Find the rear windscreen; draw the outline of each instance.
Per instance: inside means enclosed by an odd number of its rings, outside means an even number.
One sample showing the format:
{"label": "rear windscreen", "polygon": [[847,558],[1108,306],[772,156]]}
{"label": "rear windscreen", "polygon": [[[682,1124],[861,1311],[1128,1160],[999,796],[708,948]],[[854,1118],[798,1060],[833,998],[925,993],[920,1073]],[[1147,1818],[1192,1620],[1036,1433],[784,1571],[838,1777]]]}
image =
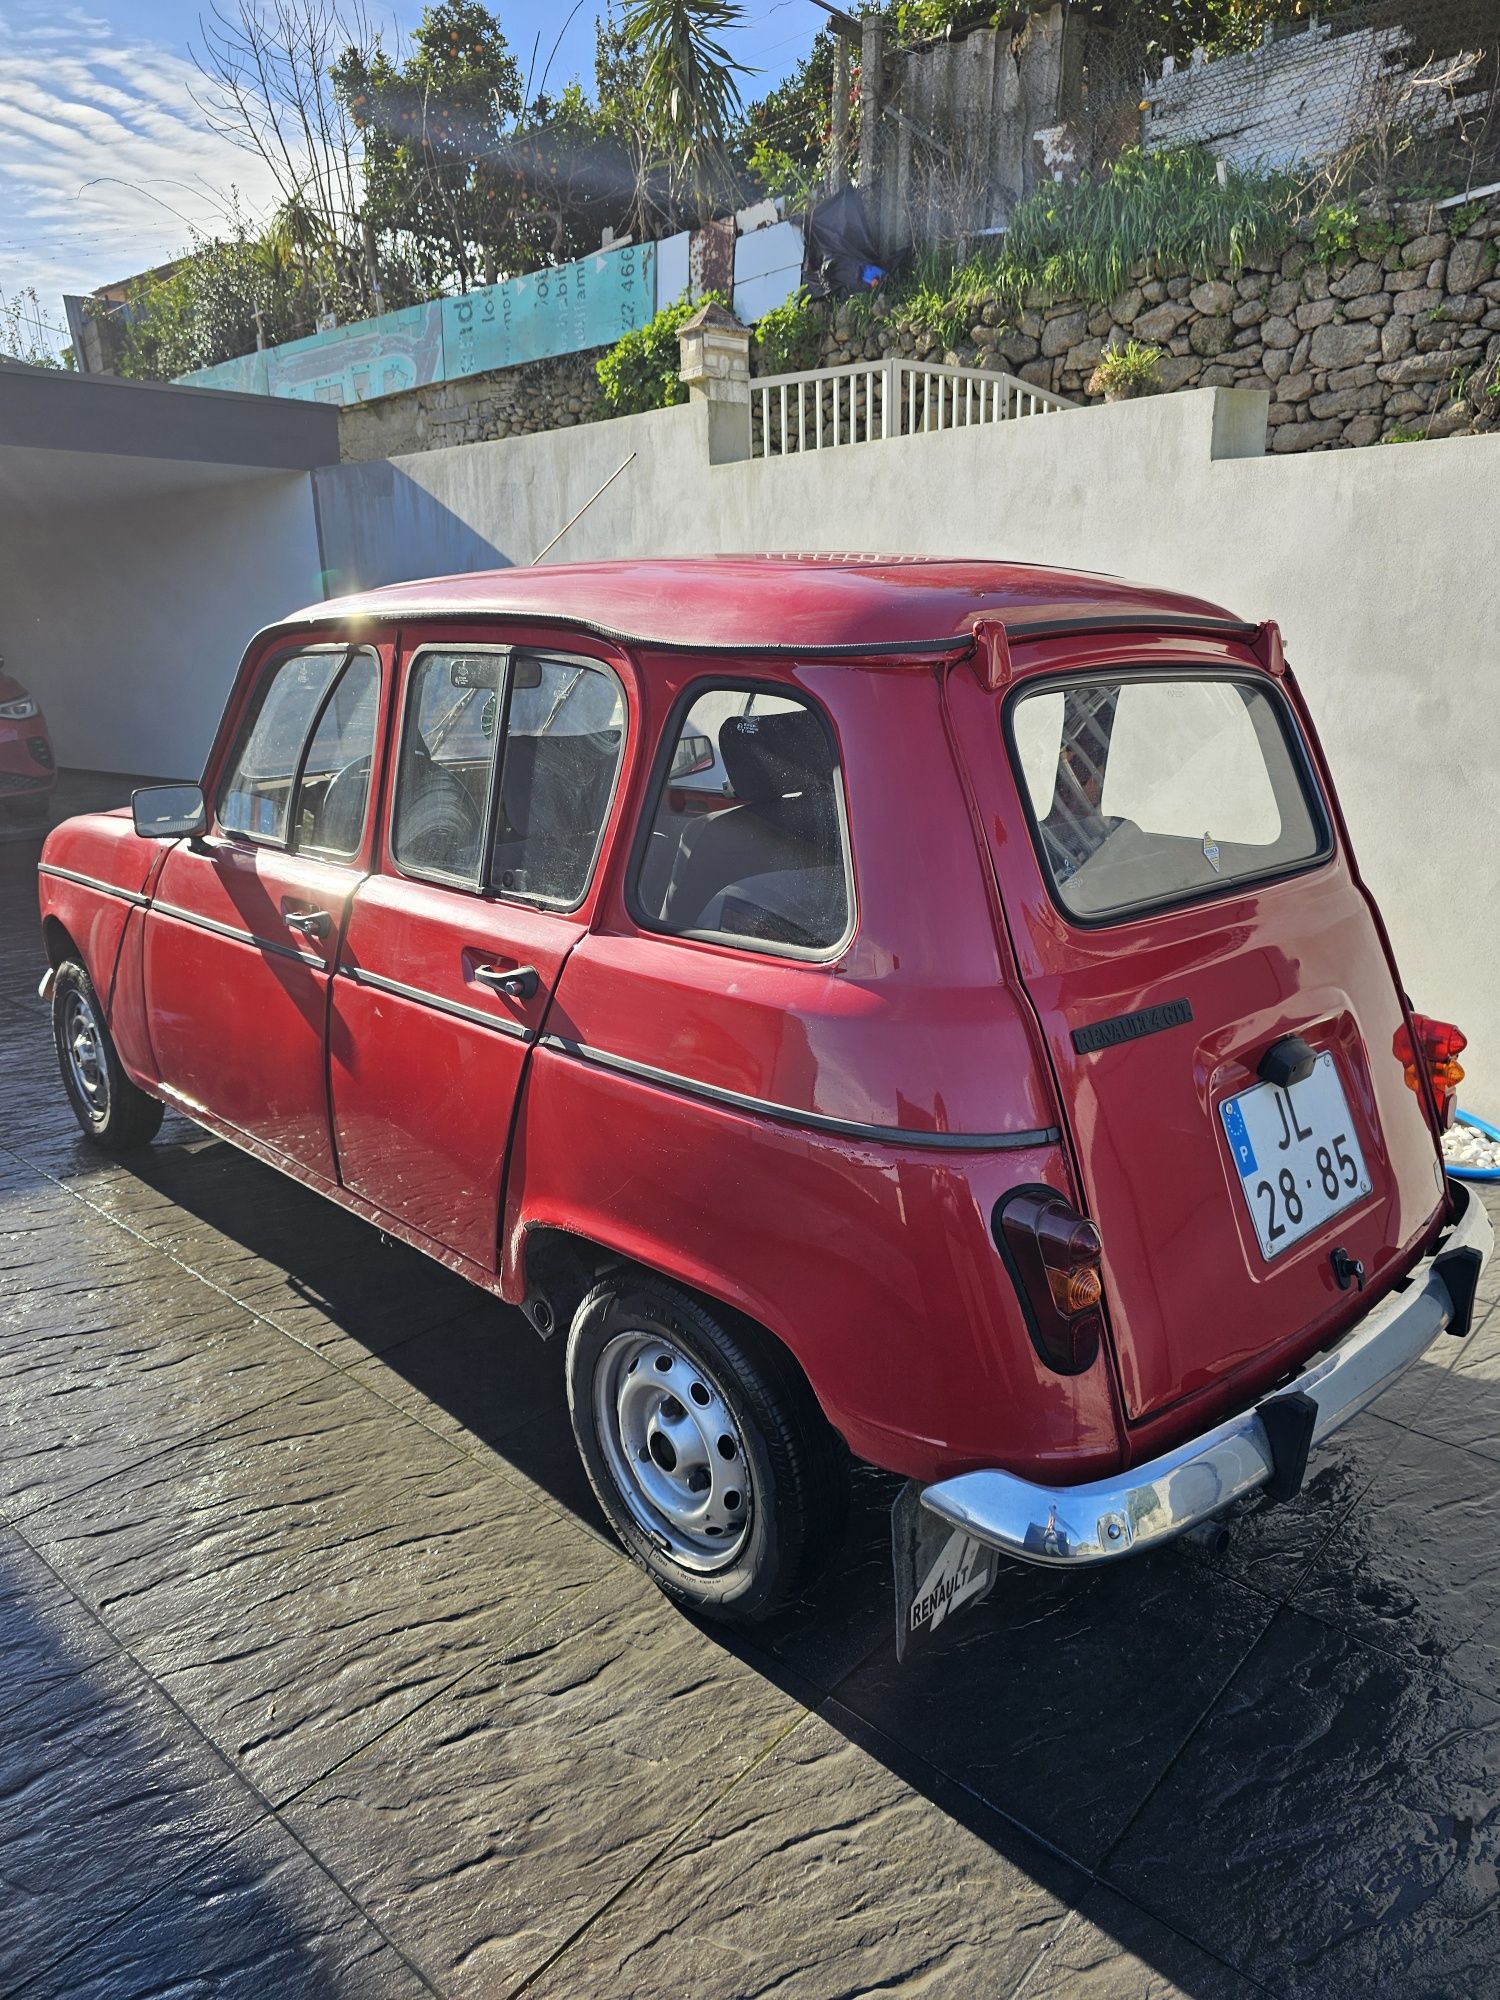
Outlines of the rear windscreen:
{"label": "rear windscreen", "polygon": [[1086,921],[1105,920],[1146,907],[1214,892],[1232,883],[1290,871],[1319,860],[1329,849],[1324,819],[1309,789],[1300,740],[1279,696],[1247,680],[1229,677],[1113,678],[1106,675],[1044,685],[1015,699],[1007,715],[1013,750],[1042,862],[1058,901],[1067,912]]}

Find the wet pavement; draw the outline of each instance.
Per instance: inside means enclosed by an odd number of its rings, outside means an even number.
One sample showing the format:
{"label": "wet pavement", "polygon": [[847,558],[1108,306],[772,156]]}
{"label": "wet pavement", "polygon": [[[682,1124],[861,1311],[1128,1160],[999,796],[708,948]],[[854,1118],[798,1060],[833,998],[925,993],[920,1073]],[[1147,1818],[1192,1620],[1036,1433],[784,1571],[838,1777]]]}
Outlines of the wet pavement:
{"label": "wet pavement", "polygon": [[890,1481],[864,1477],[852,1531],[826,1594],[747,1643],[698,1628],[662,1602],[609,1540],[571,1451],[556,1342],[543,1346],[515,1314],[174,1116],[129,1164],[98,1157],[75,1135],[34,988],[42,967],[26,856],[10,846],[0,864],[0,1994],[26,1996],[606,1996],[1014,1995],[1029,2000],[1246,2000],[1253,1994],[1491,2000],[1500,1994],[1500,1268],[1487,1273],[1470,1341],[1448,1341],[1322,1456],[1297,1502],[1254,1512],[1219,1558],[1179,1549],[1079,1580],[1019,1569],[929,1657],[896,1667],[886,1549]]}

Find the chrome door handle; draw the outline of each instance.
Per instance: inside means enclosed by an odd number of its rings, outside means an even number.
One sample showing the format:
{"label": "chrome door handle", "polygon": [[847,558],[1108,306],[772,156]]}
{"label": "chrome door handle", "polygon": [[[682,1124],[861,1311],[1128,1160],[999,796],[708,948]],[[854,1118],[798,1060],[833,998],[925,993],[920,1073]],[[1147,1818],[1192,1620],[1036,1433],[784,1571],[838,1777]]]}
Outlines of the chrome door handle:
{"label": "chrome door handle", "polygon": [[539,974],[534,967],[525,966],[508,969],[492,965],[481,965],[474,968],[472,975],[475,981],[508,998],[527,1000],[534,996],[540,984]]}
{"label": "chrome door handle", "polygon": [[332,922],[329,913],[321,910],[287,912],[284,919],[286,926],[302,935],[318,939],[327,937]]}

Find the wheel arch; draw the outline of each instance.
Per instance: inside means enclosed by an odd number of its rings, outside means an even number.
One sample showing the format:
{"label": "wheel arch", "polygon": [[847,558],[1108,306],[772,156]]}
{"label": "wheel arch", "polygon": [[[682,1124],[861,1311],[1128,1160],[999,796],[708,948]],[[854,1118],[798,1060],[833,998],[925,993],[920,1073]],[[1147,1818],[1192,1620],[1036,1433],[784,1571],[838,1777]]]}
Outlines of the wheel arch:
{"label": "wheel arch", "polygon": [[84,954],[69,930],[59,917],[50,912],[43,917],[41,926],[43,941],[49,964],[54,971],[67,958],[72,956],[93,976]]}
{"label": "wheel arch", "polygon": [[[783,1364],[792,1370],[833,1431],[843,1434],[834,1414],[828,1410],[795,1349],[776,1330],[720,1288],[702,1282],[702,1275],[681,1267],[682,1261],[668,1257],[657,1263],[633,1251],[579,1231],[539,1222],[521,1224],[517,1269],[524,1288],[522,1310],[534,1328],[545,1336],[566,1331],[582,1299],[604,1278],[615,1273],[675,1285],[702,1306],[772,1347]],[[540,1298],[550,1306],[551,1323],[543,1327],[534,1308]]]}

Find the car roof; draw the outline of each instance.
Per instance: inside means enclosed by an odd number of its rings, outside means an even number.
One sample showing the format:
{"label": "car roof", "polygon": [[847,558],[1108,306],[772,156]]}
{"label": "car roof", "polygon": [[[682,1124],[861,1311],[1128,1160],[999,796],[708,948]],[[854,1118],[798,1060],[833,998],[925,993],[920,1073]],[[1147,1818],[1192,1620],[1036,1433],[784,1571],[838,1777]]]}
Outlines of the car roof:
{"label": "car roof", "polygon": [[983,560],[863,555],[734,555],[705,558],[658,558],[501,569],[401,583],[309,606],[284,622],[286,627],[341,622],[484,618],[494,614],[581,629],[629,643],[698,651],[836,656],[949,651],[968,643],[977,620],[998,621],[1012,639],[1078,630],[1187,629],[1245,637],[1256,629],[1210,602],[1094,573]]}

